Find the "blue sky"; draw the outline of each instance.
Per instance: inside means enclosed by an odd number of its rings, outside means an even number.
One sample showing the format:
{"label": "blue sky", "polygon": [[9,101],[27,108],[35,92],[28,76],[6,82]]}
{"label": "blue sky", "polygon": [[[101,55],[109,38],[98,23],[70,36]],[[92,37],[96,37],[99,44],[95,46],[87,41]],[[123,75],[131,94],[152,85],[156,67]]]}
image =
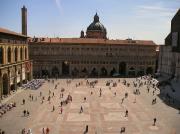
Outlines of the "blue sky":
{"label": "blue sky", "polygon": [[40,37],[44,36],[47,37],[79,37],[81,29],[85,31],[89,24],[93,21],[93,17],[97,11],[101,21],[107,29],[107,36],[111,39],[123,39],[130,38],[142,40],[152,40],[158,44],[164,44],[164,39],[170,31],[170,23],[172,18],[180,7],[180,0],[0,0],[0,27],[6,28],[17,32],[21,32],[21,8],[24,4],[28,10],[28,35],[33,37],[34,35]]}

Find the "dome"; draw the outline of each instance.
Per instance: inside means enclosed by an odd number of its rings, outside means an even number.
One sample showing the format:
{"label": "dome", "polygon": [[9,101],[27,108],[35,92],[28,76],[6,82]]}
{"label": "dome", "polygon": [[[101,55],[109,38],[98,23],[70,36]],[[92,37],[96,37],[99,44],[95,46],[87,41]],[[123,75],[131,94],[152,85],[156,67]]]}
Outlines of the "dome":
{"label": "dome", "polygon": [[99,31],[106,32],[106,29],[102,23],[100,23],[99,19],[99,15],[98,17],[97,12],[94,17],[94,21],[88,26],[87,31]]}
{"label": "dome", "polygon": [[86,34],[87,32],[87,37],[94,38],[106,38],[106,33],[107,33],[106,29],[102,23],[100,23],[98,14],[96,13],[94,17],[94,21],[87,27],[87,31]]}
{"label": "dome", "polygon": [[106,27],[105,29],[104,25],[99,22],[94,22],[92,23],[88,26],[87,31],[99,31],[106,32]]}

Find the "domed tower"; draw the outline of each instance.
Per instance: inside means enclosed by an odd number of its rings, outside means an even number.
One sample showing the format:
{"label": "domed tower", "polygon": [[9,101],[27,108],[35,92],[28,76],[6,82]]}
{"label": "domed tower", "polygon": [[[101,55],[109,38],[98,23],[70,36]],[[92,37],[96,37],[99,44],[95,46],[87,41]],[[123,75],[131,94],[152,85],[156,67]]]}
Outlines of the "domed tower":
{"label": "domed tower", "polygon": [[86,38],[96,38],[107,39],[106,34],[107,34],[106,29],[103,24],[100,23],[98,14],[96,13],[94,17],[94,21],[88,26],[86,33]]}

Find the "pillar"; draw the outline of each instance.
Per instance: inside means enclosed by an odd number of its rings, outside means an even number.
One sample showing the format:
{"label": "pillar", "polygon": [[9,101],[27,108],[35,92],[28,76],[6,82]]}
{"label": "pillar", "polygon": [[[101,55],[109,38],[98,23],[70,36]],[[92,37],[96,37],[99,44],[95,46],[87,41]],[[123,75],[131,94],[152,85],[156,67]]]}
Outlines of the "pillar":
{"label": "pillar", "polygon": [[0,76],[0,103],[2,99],[2,92],[3,88],[2,90],[3,87],[2,82],[2,76]]}

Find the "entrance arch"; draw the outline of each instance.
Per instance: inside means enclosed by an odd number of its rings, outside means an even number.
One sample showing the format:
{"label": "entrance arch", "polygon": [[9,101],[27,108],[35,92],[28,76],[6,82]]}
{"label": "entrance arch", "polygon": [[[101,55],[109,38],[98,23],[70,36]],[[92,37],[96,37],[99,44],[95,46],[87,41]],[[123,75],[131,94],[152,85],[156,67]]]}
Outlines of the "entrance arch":
{"label": "entrance arch", "polygon": [[9,75],[5,74],[3,76],[3,95],[7,95],[8,93],[8,76]]}
{"label": "entrance arch", "polygon": [[128,75],[131,76],[135,76],[135,68],[131,67],[130,69],[129,67]]}
{"label": "entrance arch", "polygon": [[42,70],[42,76],[45,77],[49,76],[49,74],[48,70],[44,69],[46,70]]}
{"label": "entrance arch", "polygon": [[59,71],[57,67],[55,65],[52,69],[52,77],[56,77],[56,79],[59,75]]}
{"label": "entrance arch", "polygon": [[105,67],[102,67],[101,70],[101,76],[107,76],[107,71]]}
{"label": "entrance arch", "polygon": [[62,74],[65,75],[69,75],[69,62],[67,61],[63,61],[62,66]]}
{"label": "entrance arch", "polygon": [[78,69],[76,68],[77,67],[73,68],[72,73],[71,71],[72,76],[77,76],[79,73]]}
{"label": "entrance arch", "polygon": [[153,68],[152,67],[148,67],[146,70],[146,74],[152,74],[153,72]]}
{"label": "entrance arch", "polygon": [[140,69],[137,73],[138,76],[143,76],[144,74],[144,69]]}
{"label": "entrance arch", "polygon": [[93,68],[91,72],[91,76],[98,76],[98,72],[97,72],[96,68]]}
{"label": "entrance arch", "polygon": [[126,65],[127,67],[126,62],[120,62],[119,67],[119,73],[120,75],[125,76],[126,74]]}
{"label": "entrance arch", "polygon": [[114,68],[113,68],[110,73],[111,77],[112,76],[116,73],[117,73],[116,69]]}

